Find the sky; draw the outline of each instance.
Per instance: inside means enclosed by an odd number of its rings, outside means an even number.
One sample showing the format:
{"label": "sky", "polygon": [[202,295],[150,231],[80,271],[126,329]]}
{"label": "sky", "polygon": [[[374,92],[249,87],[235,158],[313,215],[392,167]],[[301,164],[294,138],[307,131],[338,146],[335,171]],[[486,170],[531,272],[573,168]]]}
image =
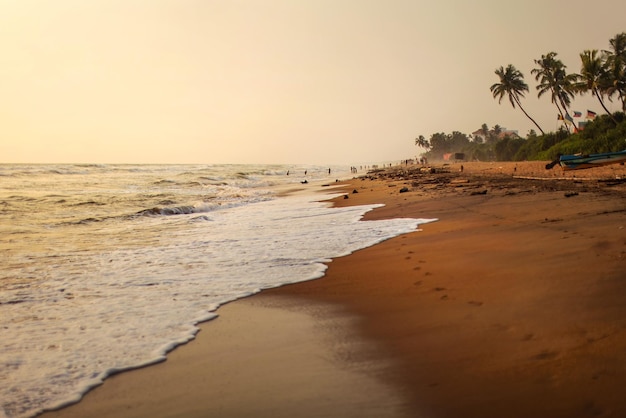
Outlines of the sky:
{"label": "sky", "polygon": [[[518,131],[523,137],[534,127],[519,109],[513,109],[506,98],[499,105],[488,88],[499,80],[494,69],[512,64],[523,73],[530,90],[521,104],[546,132],[558,130],[557,111],[547,95],[538,100],[532,70],[540,56],[554,50],[570,72],[580,72],[580,53],[587,49],[609,49],[609,39],[626,30],[626,2],[622,0],[471,0],[0,0],[0,163],[206,163],[363,164],[412,158],[424,151],[414,145],[416,136],[455,131],[471,134],[484,123]],[[589,96],[575,99],[572,110],[603,112],[596,99]],[[618,102],[608,103],[611,110],[619,110]]]}

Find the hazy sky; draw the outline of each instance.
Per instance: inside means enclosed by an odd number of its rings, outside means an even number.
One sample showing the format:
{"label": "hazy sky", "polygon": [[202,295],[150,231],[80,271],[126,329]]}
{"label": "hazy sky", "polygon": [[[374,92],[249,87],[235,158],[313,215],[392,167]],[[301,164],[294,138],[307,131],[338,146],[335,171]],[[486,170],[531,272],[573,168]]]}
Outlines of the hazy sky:
{"label": "hazy sky", "polygon": [[[512,64],[522,71],[531,90],[522,104],[547,132],[557,129],[556,110],[547,97],[537,100],[534,77],[529,73],[540,56],[554,50],[572,73],[580,71],[579,53],[586,49],[608,49],[609,39],[626,30],[626,0],[611,0],[251,0],[0,0],[0,162],[151,163],[332,163],[356,164],[409,158],[422,151],[414,146],[415,136],[456,130],[470,134],[485,123],[517,130],[524,136],[533,126],[518,109],[513,109],[506,98],[499,106],[488,88],[498,80],[495,68]],[[593,98],[577,99],[572,109],[603,111]]]}

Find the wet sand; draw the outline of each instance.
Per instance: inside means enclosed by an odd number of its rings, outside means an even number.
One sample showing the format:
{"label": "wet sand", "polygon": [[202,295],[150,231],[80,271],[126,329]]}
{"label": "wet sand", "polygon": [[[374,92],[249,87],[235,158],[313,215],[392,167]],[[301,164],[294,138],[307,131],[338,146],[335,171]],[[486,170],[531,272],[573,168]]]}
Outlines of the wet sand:
{"label": "wet sand", "polygon": [[626,186],[624,165],[569,172],[543,170],[544,163],[463,163],[434,166],[432,171],[415,166],[395,168],[350,181],[342,187],[347,198],[335,198],[335,205],[381,203],[387,205],[368,213],[365,219],[400,217],[439,218],[416,231],[332,261],[323,279],[272,289],[222,307],[219,319],[203,324],[196,340],[172,352],[165,363],[113,376],[74,406],[43,415],[47,417],[189,417],[280,417],[349,416],[396,417],[583,417],[626,416],[623,384],[626,380]]}

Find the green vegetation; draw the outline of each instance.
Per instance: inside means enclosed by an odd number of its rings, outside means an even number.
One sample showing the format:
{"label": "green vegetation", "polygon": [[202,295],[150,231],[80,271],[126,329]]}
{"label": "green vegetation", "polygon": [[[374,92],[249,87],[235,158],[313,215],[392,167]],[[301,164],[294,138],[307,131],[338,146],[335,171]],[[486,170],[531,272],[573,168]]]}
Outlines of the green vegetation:
{"label": "green vegetation", "polygon": [[[624,113],[620,112],[611,116],[604,115],[587,124],[584,130],[574,134],[569,134],[563,129],[557,132],[541,136],[527,138],[511,160],[517,161],[528,160],[553,160],[562,154],[571,154],[582,153],[587,154],[620,151],[626,148],[626,119]],[[617,121],[616,125],[613,119]]]}
{"label": "green vegetation", "polygon": [[[610,50],[585,50],[581,55],[581,73],[567,73],[566,67],[557,57],[556,52],[551,52],[534,61],[537,67],[531,71],[537,82],[538,98],[548,95],[558,111],[559,119],[564,122],[559,131],[546,133],[522,106],[521,100],[529,90],[522,73],[511,64],[494,70],[500,81],[489,88],[499,104],[506,95],[513,108],[519,108],[533,123],[542,134],[538,135],[532,129],[524,139],[515,132],[505,131],[497,125],[490,129],[486,124],[470,135],[459,132],[432,134],[428,140],[421,134],[414,143],[428,151],[424,153],[425,158],[438,160],[455,153],[464,153],[467,160],[497,160],[501,161],[554,160],[559,154],[592,153],[619,151],[626,149],[626,31],[609,40]],[[575,95],[591,93],[606,113],[597,117],[593,114],[588,115],[588,121],[576,127],[569,111]],[[607,109],[605,100],[621,102],[622,110],[612,113]]]}

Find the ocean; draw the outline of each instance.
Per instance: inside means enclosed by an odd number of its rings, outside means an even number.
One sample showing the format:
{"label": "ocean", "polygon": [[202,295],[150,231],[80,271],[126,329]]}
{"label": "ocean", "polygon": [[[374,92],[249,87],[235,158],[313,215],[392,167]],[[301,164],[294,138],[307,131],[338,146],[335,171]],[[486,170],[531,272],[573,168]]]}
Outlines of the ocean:
{"label": "ocean", "polygon": [[[171,349],[194,338],[198,323],[215,317],[218,306],[268,288],[323,277],[327,261],[413,230],[429,219],[400,219],[360,222],[361,216],[378,205],[335,208],[319,200],[332,197],[334,180],[354,177],[349,167],[332,167],[285,165],[46,165],[0,164],[0,393],[0,418],[24,418],[77,401],[89,390],[113,373],[162,361]],[[308,191],[288,195],[279,192],[296,188]]]}

